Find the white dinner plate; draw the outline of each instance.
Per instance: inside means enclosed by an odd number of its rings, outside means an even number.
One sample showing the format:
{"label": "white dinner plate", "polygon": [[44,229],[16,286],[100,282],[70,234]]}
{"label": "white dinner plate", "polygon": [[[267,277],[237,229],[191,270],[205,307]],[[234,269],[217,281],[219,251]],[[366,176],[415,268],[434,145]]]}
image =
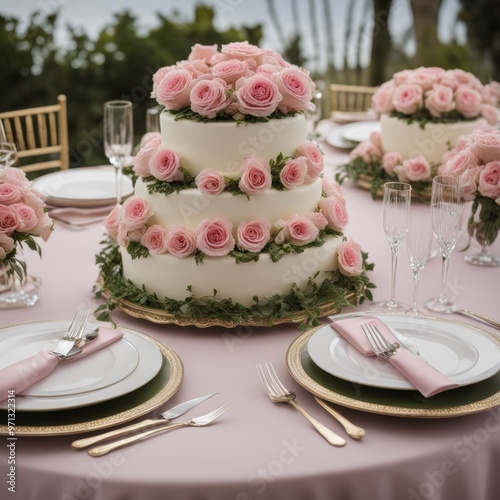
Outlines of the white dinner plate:
{"label": "white dinner plate", "polygon": [[341,131],[342,137],[346,140],[357,144],[358,143],[370,139],[370,135],[374,132],[381,130],[381,125],[379,121],[367,121],[365,122],[360,122],[348,124],[343,126]]}
{"label": "white dinner plate", "polygon": [[[489,378],[500,370],[500,349],[496,343],[480,330],[466,324],[431,318],[414,318],[402,315],[376,314],[372,312],[365,315],[378,317],[390,327],[409,339],[416,345],[422,358],[446,376],[461,386],[469,385]],[[308,343],[307,348],[313,362],[326,372],[339,378],[363,385],[398,390],[415,390],[413,385],[388,363],[377,358],[364,356],[330,327],[326,325],[313,334]],[[333,319],[341,319],[341,315]]]}
{"label": "white dinner plate", "polygon": [[[124,329],[123,338],[84,358],[68,363],[63,362],[47,377],[16,396],[16,408],[21,411],[49,411],[73,408],[94,404],[114,398],[135,390],[150,381],[161,370],[162,356],[156,346],[146,338]],[[54,347],[69,324],[69,320],[62,320],[18,325],[0,330],[0,369],[5,367],[19,360],[30,356],[42,349]],[[6,409],[6,402],[2,402],[0,409]],[[89,324],[89,329],[93,329],[97,324]]]}
{"label": "white dinner plate", "polygon": [[[44,198],[47,203],[56,206],[92,207],[113,204],[116,200],[116,188],[114,167],[108,166],[98,166],[94,167],[68,169],[47,174],[33,180],[33,186]],[[134,193],[131,179],[125,174],[122,178],[122,195],[124,199]]]}
{"label": "white dinner plate", "polygon": [[330,145],[337,148],[344,149],[351,149],[355,148],[357,144],[354,142],[349,141],[343,137],[343,126],[335,127],[326,137],[326,142]]}

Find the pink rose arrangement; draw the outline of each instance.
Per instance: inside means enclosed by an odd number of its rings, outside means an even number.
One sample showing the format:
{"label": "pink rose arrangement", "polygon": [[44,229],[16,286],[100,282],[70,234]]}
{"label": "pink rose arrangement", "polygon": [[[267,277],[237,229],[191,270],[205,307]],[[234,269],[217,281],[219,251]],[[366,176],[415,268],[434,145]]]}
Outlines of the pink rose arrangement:
{"label": "pink rose arrangement", "polygon": [[286,114],[297,111],[305,111],[311,108],[311,98],[315,85],[306,71],[285,61],[278,53],[268,49],[262,49],[247,42],[234,42],[221,46],[220,52],[215,45],[206,46],[199,44],[194,45],[187,59],[174,65],[160,68],[153,76],[153,87],[152,96],[169,111],[176,112],[187,109],[208,119],[221,118],[227,119],[233,117],[240,120],[246,116],[267,117],[276,112]]}
{"label": "pink rose arrangement", "polygon": [[450,70],[434,67],[421,67],[414,70],[404,70],[394,74],[392,79],[381,85],[373,96],[372,101],[373,108],[380,114],[395,114],[401,117],[407,116],[417,120],[421,123],[432,121],[438,122],[442,119],[458,121],[483,117],[492,125],[497,124],[498,118],[495,107],[497,103],[497,86],[493,83],[484,85],[472,74],[459,69]]}
{"label": "pink rose arrangement", "polygon": [[34,249],[41,255],[40,245],[33,239],[38,236],[44,241],[48,240],[53,228],[53,222],[49,216],[44,202],[39,195],[32,187],[24,172],[20,169],[8,167],[0,170],[0,264],[6,266],[9,273],[14,272],[23,278],[25,271],[25,263],[17,258],[17,246],[26,243],[30,248]]}
{"label": "pink rose arrangement", "polygon": [[453,150],[446,155],[446,160],[439,169],[439,174],[461,177],[464,197],[468,201],[473,201],[471,214],[468,222],[469,236],[475,235],[480,244],[491,245],[500,231],[500,130],[487,125],[474,129],[471,135],[461,138]]}

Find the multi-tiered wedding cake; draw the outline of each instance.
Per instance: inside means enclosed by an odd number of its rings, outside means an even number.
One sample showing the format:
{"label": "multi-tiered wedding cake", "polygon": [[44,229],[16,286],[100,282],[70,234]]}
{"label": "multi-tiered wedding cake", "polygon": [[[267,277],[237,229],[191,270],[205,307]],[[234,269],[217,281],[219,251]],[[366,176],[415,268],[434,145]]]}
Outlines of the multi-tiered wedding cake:
{"label": "multi-tiered wedding cake", "polygon": [[284,61],[279,55],[244,42],[223,45],[220,52],[216,46],[194,46],[188,60],[160,69],[154,76],[153,95],[165,108],[160,117],[161,133],[147,141],[135,158],[134,170],[137,175],[135,194],[112,212],[106,222],[110,236],[120,244],[123,277],[177,314],[195,315],[201,300],[225,301],[244,318],[266,314],[260,309],[267,303],[274,305],[268,312],[269,317],[297,313],[308,301],[315,306],[330,302],[338,309],[345,303],[348,292],[360,293],[366,283],[364,258],[358,244],[342,236],[349,219],[339,185],[322,179],[323,157],[317,146],[306,140],[305,111],[309,109],[314,83],[305,71]]}

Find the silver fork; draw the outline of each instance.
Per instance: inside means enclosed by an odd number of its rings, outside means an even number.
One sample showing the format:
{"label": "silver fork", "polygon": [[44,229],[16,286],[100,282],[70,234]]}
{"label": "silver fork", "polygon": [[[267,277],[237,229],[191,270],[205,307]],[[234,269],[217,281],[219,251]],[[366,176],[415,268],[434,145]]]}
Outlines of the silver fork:
{"label": "silver fork", "polygon": [[257,370],[260,378],[269,396],[273,402],[285,402],[290,404],[300,412],[326,440],[331,444],[335,446],[343,446],[347,443],[343,438],[339,436],[308,414],[295,400],[296,394],[286,389],[279,379],[271,363],[265,363],[264,367],[260,364],[257,365]]}
{"label": "silver fork", "polygon": [[365,323],[360,325],[361,326],[369,343],[371,348],[376,355],[379,359],[387,360],[396,353],[397,349],[401,346],[397,343],[391,343],[383,336],[379,330],[376,325],[369,323]]}
{"label": "silver fork", "polygon": [[84,306],[79,306],[67,330],[63,336],[58,342],[57,346],[52,350],[49,353],[56,356],[61,360],[65,359],[73,347],[83,338],[89,315],[89,309]]}
{"label": "silver fork", "polygon": [[229,403],[226,404],[207,414],[194,418],[188,422],[170,424],[163,426],[157,427],[151,430],[147,431],[107,444],[93,448],[88,451],[88,454],[95,457],[97,456],[101,456],[114,450],[147,438],[155,434],[178,428],[190,426],[197,427],[202,427],[208,425],[230,409]]}

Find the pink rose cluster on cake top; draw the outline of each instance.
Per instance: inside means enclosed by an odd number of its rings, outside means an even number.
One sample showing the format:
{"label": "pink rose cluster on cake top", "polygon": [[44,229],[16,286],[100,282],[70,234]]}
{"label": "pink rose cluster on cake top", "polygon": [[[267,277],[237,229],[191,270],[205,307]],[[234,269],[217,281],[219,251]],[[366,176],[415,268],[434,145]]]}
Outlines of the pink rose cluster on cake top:
{"label": "pink rose cluster on cake top", "polygon": [[137,175],[134,196],[115,208],[106,221],[109,236],[119,244],[124,278],[149,294],[167,302],[169,307],[181,304],[183,313],[189,315],[190,307],[200,303],[192,297],[211,297],[217,290],[217,300],[226,300],[246,317],[254,317],[267,302],[288,301],[270,314],[295,314],[306,299],[309,304],[324,303],[336,296],[335,308],[345,304],[347,294],[363,295],[367,283],[365,258],[358,244],[343,235],[349,219],[345,201],[338,183],[322,179],[323,155],[316,145],[306,140],[305,110],[309,109],[313,82],[305,71],[284,61],[279,54],[245,43],[232,43],[221,47],[195,45],[188,59],[170,67],[160,69],[154,77],[153,95],[165,108],[160,117],[161,134],[148,137],[135,158],[134,170]]}
{"label": "pink rose cluster on cake top", "polygon": [[497,81],[484,85],[472,74],[459,69],[450,70],[434,67],[421,67],[414,70],[405,70],[394,74],[392,79],[381,85],[372,98],[372,106],[380,115],[381,131],[373,133],[368,141],[361,142],[350,154],[351,164],[347,165],[339,178],[347,177],[357,181],[362,176],[377,180],[377,189],[386,181],[398,179],[403,182],[417,183],[416,188],[421,195],[436,174],[444,155],[455,145],[460,136],[469,134],[477,127],[486,123],[494,125],[498,122],[499,85]]}

